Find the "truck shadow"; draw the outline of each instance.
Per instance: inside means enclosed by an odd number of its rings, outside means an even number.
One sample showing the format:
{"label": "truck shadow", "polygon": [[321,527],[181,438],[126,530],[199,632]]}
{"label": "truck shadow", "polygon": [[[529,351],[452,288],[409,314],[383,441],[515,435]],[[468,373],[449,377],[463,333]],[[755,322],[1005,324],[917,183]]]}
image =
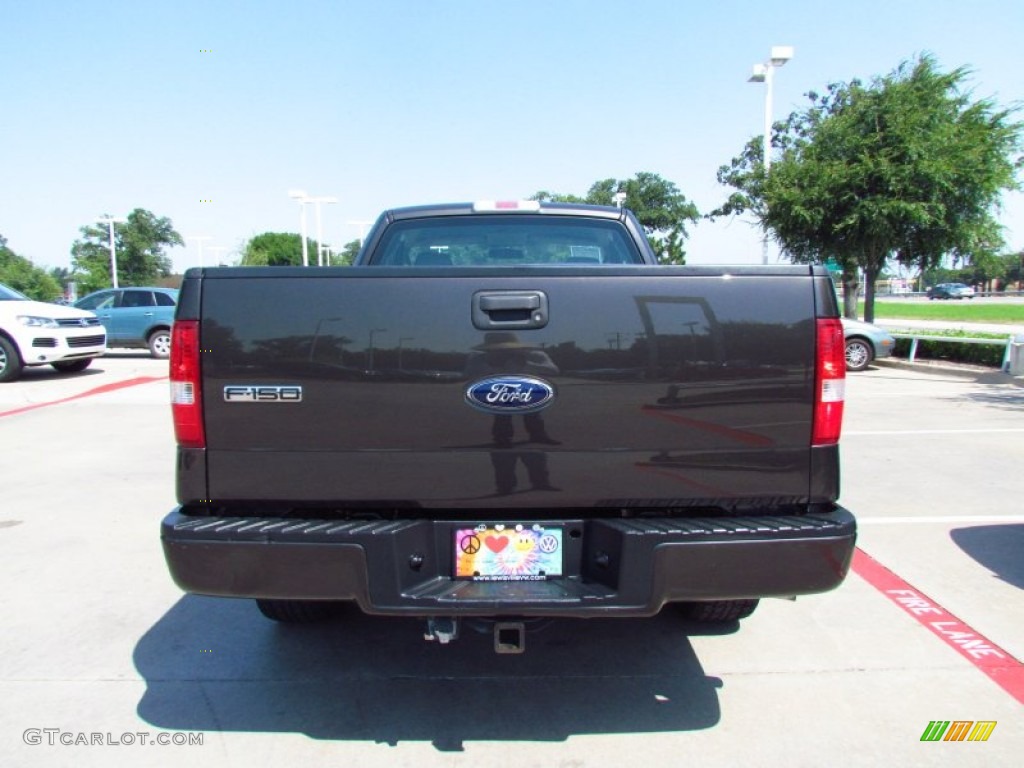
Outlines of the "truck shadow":
{"label": "truck shadow", "polygon": [[1021,555],[1024,550],[1024,524],[1008,524],[1002,525],[973,526],[951,530],[950,536],[956,545],[977,562],[994,573],[996,577],[1017,588],[1024,589],[1024,559]]}
{"label": "truck shadow", "polygon": [[403,741],[429,741],[440,751],[461,751],[465,742],[481,740],[561,741],[578,734],[666,732],[707,729],[719,721],[718,678],[706,677],[686,636],[697,630],[669,609],[653,619],[559,620],[526,634],[526,654],[496,655],[491,637],[464,626],[462,636],[448,647],[422,640],[424,622],[414,619],[370,617],[353,610],[337,621],[321,625],[281,626],[260,617],[252,601],[185,596],[140,639],[134,651],[134,663],[148,684],[137,713],[153,726],[180,731],[294,732],[320,739],[370,741],[393,746]]}
{"label": "truck shadow", "polygon": [[947,399],[954,402],[965,400],[975,403],[1001,409],[1021,412],[1024,408],[1024,389],[991,389],[969,392],[960,397]]}

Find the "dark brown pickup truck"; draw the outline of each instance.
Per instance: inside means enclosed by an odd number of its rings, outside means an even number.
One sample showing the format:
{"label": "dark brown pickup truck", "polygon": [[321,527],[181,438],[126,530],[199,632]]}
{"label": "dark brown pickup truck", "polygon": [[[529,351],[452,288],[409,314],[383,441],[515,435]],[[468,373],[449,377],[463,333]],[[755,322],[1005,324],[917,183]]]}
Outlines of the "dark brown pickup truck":
{"label": "dark brown pickup truck", "polygon": [[649,616],[676,602],[695,620],[734,621],[749,614],[761,597],[790,597],[834,589],[847,573],[855,542],[855,520],[839,505],[839,439],[844,393],[844,341],[831,279],[823,268],[796,266],[716,268],[659,266],[636,219],[627,210],[577,205],[499,203],[402,208],[381,215],[353,267],[190,269],[182,286],[172,343],[172,405],[178,443],[177,506],[162,523],[163,546],[175,582],[192,593],[253,598],[269,618],[296,622],[330,615],[337,603],[354,601],[367,613],[425,617],[428,637],[446,642],[457,635],[461,617],[493,619],[498,650],[522,651],[524,621],[533,617]]}

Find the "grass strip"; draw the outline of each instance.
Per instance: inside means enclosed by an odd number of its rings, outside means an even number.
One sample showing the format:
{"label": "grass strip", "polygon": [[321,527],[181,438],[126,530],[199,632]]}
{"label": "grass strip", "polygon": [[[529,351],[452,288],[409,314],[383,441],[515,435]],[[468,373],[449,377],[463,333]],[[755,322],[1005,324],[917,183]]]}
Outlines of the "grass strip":
{"label": "grass strip", "polygon": [[[1018,324],[1024,323],[1024,303],[985,303],[984,297],[966,301],[935,301],[927,302],[875,301],[875,314],[876,318],[935,320],[955,322],[972,322]],[[864,302],[860,301],[860,316],[863,317]]]}

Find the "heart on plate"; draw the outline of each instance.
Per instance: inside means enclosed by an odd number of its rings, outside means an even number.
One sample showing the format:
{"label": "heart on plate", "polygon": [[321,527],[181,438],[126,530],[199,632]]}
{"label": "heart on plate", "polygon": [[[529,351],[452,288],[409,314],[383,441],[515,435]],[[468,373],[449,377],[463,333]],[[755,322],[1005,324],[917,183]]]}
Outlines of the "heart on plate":
{"label": "heart on plate", "polygon": [[505,549],[509,542],[508,536],[489,536],[485,538],[485,545],[494,553],[499,553]]}

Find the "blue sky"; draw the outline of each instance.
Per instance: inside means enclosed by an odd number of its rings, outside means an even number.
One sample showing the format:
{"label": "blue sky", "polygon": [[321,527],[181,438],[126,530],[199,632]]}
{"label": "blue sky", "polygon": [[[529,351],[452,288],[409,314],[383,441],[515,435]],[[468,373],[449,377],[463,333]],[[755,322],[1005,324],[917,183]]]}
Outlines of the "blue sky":
{"label": "blue sky", "polygon": [[[67,266],[79,228],[107,213],[121,218],[138,206],[168,217],[183,236],[203,235],[230,262],[248,238],[263,231],[299,231],[298,205],[286,196],[292,187],[339,198],[340,204],[323,207],[324,241],[341,247],[387,207],[419,203],[525,197],[541,189],[582,194],[596,179],[653,171],[672,181],[705,213],[725,198],[714,173],[762,129],[764,90],[746,79],[774,45],[793,45],[796,57],[776,74],[775,119],[805,105],[804,93],[833,81],[884,74],[919,52],[932,52],[942,67],[971,66],[974,92],[1005,105],[1024,101],[1020,40],[1024,33],[1024,4],[1015,0],[965,2],[902,0],[843,3],[791,1],[567,0],[492,2],[463,0],[111,2],[2,0],[4,50],[0,80],[0,232],[13,250],[44,266]],[[753,263],[761,260],[758,233],[744,221],[699,223],[688,242],[689,263]],[[1008,195],[1001,216],[1010,249],[1024,249],[1024,195]],[[198,263],[198,249],[194,244],[170,252],[178,270]]]}

